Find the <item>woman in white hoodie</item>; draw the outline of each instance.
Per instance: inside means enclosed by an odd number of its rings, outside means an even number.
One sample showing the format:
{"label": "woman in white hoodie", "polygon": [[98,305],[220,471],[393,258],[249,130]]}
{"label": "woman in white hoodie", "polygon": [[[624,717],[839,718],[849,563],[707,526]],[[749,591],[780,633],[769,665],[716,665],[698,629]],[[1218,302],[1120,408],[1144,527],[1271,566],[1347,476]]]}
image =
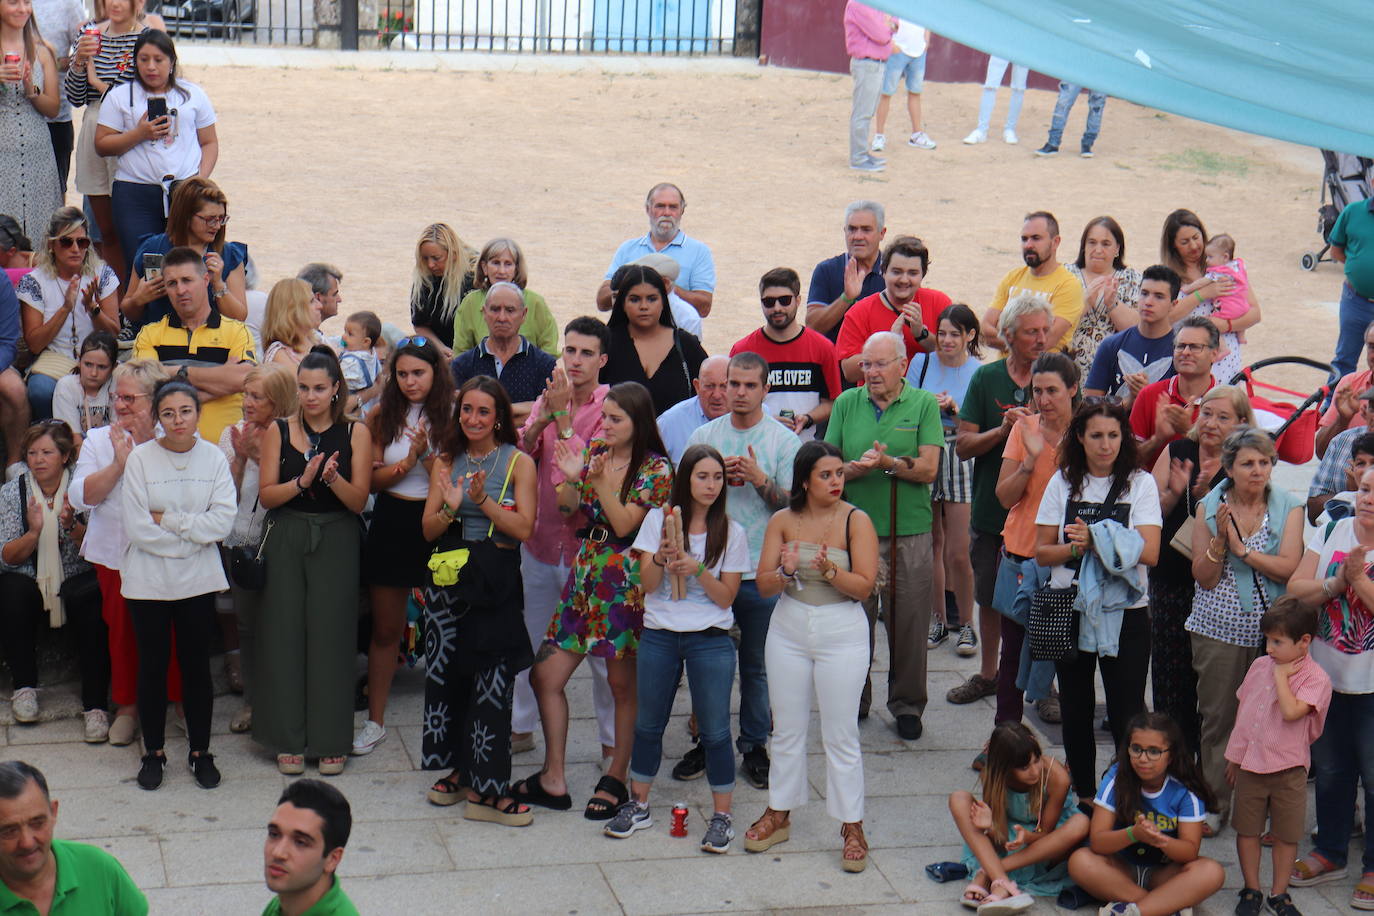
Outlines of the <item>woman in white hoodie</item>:
{"label": "woman in white hoodie", "polygon": [[126,461],[122,499],[125,527],[129,542],[122,565],[122,593],[128,603],[139,647],[138,704],[145,752],[138,778],[139,787],[151,790],[160,787],[166,760],[163,748],[167,697],[165,687],[172,633],[176,633],[176,651],[181,670],[190,753],[188,763],[201,788],[217,787],[221,778],[208,749],[213,698],[209,657],[215,622],[214,594],[227,588],[217,544],[230,533],[236,513],[236,491],[229,465],[219,447],[195,436],[201,410],[195,387],[174,379],[159,386],[153,396],[154,414],[164,434],[135,448]]}

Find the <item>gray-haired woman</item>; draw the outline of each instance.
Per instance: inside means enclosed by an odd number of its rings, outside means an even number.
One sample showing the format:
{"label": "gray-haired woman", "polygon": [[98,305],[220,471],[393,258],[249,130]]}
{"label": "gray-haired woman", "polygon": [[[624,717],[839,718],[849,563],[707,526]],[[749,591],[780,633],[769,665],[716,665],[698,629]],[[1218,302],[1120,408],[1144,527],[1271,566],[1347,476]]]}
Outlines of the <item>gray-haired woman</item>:
{"label": "gray-haired woman", "polygon": [[1235,721],[1237,705],[1236,692],[1264,643],[1258,622],[1270,603],[1281,594],[1303,556],[1301,505],[1296,497],[1270,482],[1277,455],[1272,437],[1253,426],[1236,428],[1222,443],[1221,463],[1227,477],[1202,500],[1193,531],[1191,572],[1197,583],[1191,614],[1184,625],[1190,636],[1201,720],[1201,762],[1207,782],[1217,791],[1220,822],[1229,818],[1230,796],[1225,787],[1225,746]]}

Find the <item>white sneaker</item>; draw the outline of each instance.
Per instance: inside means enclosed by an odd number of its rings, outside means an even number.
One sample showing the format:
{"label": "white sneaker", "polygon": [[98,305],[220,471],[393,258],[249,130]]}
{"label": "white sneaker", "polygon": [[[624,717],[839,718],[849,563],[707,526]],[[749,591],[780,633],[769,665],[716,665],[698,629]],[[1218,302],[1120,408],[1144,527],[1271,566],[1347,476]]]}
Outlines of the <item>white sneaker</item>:
{"label": "white sneaker", "polygon": [[884,150],[886,143],[886,136],[883,134],[876,134],[871,145],[871,149],[876,152]]}
{"label": "white sneaker", "polygon": [[372,752],[386,738],[387,732],[385,727],[369,719],[363,725],[356,734],[352,745],[351,754],[358,756],[366,755]]}
{"label": "white sneaker", "polygon": [[39,713],[38,699],[36,689],[31,687],[15,689],[12,696],[12,711],[15,721],[22,723],[31,723],[37,721]]}
{"label": "white sneaker", "polygon": [[1009,128],[1004,130],[1003,134],[1004,142],[1010,145],[1015,145],[1019,143],[1019,139],[1014,130]]}
{"label": "white sneaker", "polygon": [[917,131],[911,135],[908,141],[908,145],[914,147],[926,150],[932,150],[936,148],[936,143],[923,131]]}
{"label": "white sneaker", "polygon": [[963,139],[964,144],[972,145],[987,142],[987,132],[981,129],[976,129]]}
{"label": "white sneaker", "polygon": [[84,712],[85,725],[84,730],[84,742],[94,744],[103,743],[108,739],[110,727],[108,715],[104,709],[89,709]]}

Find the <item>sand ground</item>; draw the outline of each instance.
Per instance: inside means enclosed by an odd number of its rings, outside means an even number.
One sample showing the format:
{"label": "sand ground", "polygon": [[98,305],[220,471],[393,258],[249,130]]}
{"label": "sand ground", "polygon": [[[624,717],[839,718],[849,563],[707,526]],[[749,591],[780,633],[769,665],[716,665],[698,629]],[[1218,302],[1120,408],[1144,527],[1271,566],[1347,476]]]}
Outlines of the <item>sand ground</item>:
{"label": "sand ground", "polygon": [[705,327],[707,349],[718,353],[759,324],[756,279],[772,266],[791,265],[806,279],[817,260],[841,251],[842,207],[855,198],[873,198],[887,206],[889,234],[917,233],[933,252],[927,283],[982,311],[1002,274],[1020,263],[1016,240],[1022,213],[1043,207],[1056,213],[1063,227],[1062,260],[1074,259],[1082,224],[1100,213],[1115,215],[1126,231],[1129,264],[1142,268],[1157,260],[1162,218],[1176,206],[1194,209],[1211,231],[1232,233],[1263,305],[1264,323],[1251,333],[1246,359],[1297,352],[1329,360],[1335,341],[1340,270],[1327,263],[1311,274],[1299,268],[1300,255],[1321,243],[1314,230],[1322,167],[1317,150],[1251,136],[1112,99],[1093,161],[1074,156],[1087,102],[1075,107],[1059,158],[1039,160],[1031,152],[1043,142],[1055,97],[1046,91],[1029,91],[1020,124],[1020,146],[999,141],[1006,90],[994,116],[994,140],[972,148],[959,142],[974,123],[979,86],[927,84],[925,126],[940,148],[929,153],[904,146],[906,118],[899,96],[890,124],[890,168],[878,177],[846,169],[849,78],[789,70],[611,73],[593,67],[574,72],[422,72],[190,66],[185,76],[206,88],[218,111],[222,154],[214,176],[231,198],[231,237],[248,243],[267,287],[311,259],[331,260],[345,271],[343,310],[366,308],[405,324],[416,236],[428,222],[446,220],[472,245],[503,234],[519,240],[528,255],[530,286],[544,295],[560,321],[594,309],[592,297],[618,242],[645,231],[644,192],[660,179],[681,184],[689,201],[682,228],[712,246],[719,274],[714,310]]}

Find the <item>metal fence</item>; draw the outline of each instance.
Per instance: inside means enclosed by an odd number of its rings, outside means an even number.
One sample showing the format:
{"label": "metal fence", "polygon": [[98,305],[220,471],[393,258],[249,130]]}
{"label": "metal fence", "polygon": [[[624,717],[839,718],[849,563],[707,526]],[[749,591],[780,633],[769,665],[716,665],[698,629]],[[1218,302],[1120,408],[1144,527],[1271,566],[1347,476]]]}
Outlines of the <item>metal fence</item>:
{"label": "metal fence", "polygon": [[535,53],[689,55],[731,55],[736,48],[736,0],[148,0],[148,11],[162,14],[172,34],[200,41],[305,46],[323,45],[352,47],[354,21],[359,46],[385,49]]}

